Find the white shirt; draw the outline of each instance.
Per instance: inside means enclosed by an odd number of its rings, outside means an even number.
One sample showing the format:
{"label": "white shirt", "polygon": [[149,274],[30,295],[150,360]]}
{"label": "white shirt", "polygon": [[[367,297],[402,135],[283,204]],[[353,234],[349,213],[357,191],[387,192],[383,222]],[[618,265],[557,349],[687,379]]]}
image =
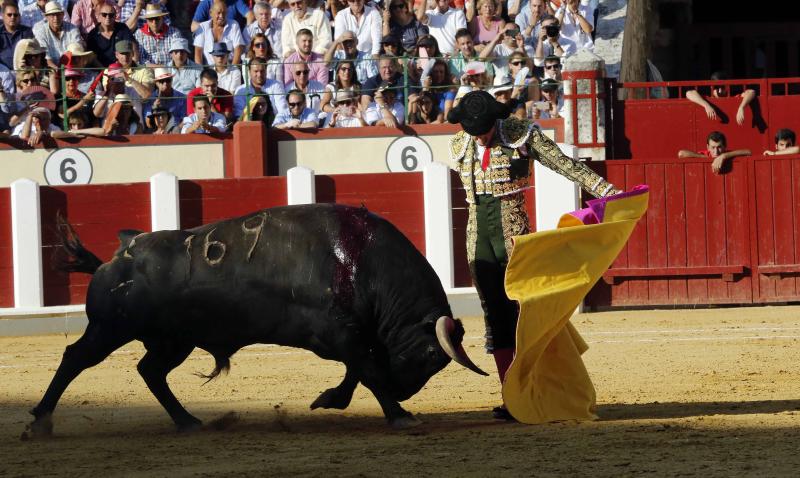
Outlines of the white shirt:
{"label": "white shirt", "polygon": [[[306,104],[308,108],[318,112],[321,110],[321,97],[327,87],[315,80],[309,80],[306,90],[304,94],[306,98]],[[298,87],[294,81],[285,87],[287,93],[293,89],[302,89]],[[288,102],[287,107],[288,109]]]}
{"label": "white shirt", "polygon": [[312,122],[317,127],[317,111],[307,107],[306,106],[301,113],[299,118],[294,118],[291,113],[287,111],[276,116],[274,120],[272,125],[273,127],[285,124],[289,122],[290,120],[295,119],[299,120],[300,124]]}
{"label": "white shirt", "polygon": [[[495,77],[502,76],[511,76],[508,64],[509,60],[509,57],[515,50],[501,43],[496,45],[493,51],[493,55],[495,58],[492,62],[494,69]],[[533,58],[536,52],[529,45],[525,44],[524,49],[527,57]]]}
{"label": "white shirt", "polygon": [[[35,0],[32,0],[29,4],[22,6],[20,1],[20,11],[21,19],[20,17],[21,24],[31,27],[45,19],[44,13],[38,6]],[[64,11],[64,23],[72,23],[67,8],[68,0],[54,0],[58,2]]]}
{"label": "white shirt", "polygon": [[229,64],[228,67],[221,73],[215,69],[218,77],[218,86],[230,92],[235,91],[242,83],[242,75],[238,67]]}
{"label": "white shirt", "polygon": [[[214,40],[211,23],[211,19],[201,23],[195,34],[193,44],[194,46],[202,48],[207,65],[214,65],[214,61],[211,52],[213,50]],[[235,22],[229,21],[224,28],[222,34],[221,41],[226,43],[227,47],[232,52],[228,55],[231,63],[233,52],[237,46],[244,46],[244,42],[239,25]]]}
{"label": "white shirt", "polygon": [[[369,125],[373,125],[379,120],[383,119],[382,110],[377,104],[378,103],[372,101],[365,112],[364,116],[365,122]],[[402,103],[395,101],[390,109],[399,124],[404,124],[405,120],[405,111]]]}
{"label": "white shirt", "polygon": [[438,9],[430,10],[426,12],[428,20],[426,25],[429,27],[430,33],[438,42],[439,49],[442,54],[452,54],[456,51],[455,34],[460,28],[467,28],[465,13],[461,10],[450,8],[446,12],[440,13]]}
{"label": "white shirt", "polygon": [[296,39],[296,35],[298,31],[304,28],[308,29],[312,32],[313,38],[313,45],[312,50],[320,55],[324,55],[331,43],[331,33],[330,24],[324,12],[320,10],[308,8],[305,15],[302,19],[298,20],[293,12],[289,13],[284,19],[282,24],[281,37],[283,55],[297,51]]}
{"label": "white shirt", "polygon": [[[591,34],[586,34],[580,26],[580,24],[571,13],[567,11],[563,16],[563,21],[561,25],[559,42],[561,43],[565,51],[565,55],[572,53],[567,51],[565,44],[573,43],[576,49],[584,49],[593,50],[594,45]],[[579,5],[578,10],[579,14],[585,18],[589,25],[593,25],[594,19],[592,10],[588,7],[583,5]],[[567,4],[563,4],[561,8],[556,13],[557,18],[561,14]]]}
{"label": "white shirt", "polygon": [[[227,130],[227,124],[225,118],[222,114],[211,111],[211,117],[208,123],[223,132]],[[181,125],[181,133],[186,135],[189,127],[198,120],[197,112],[183,118]],[[203,128],[199,128],[193,132],[196,133],[208,133],[211,132]]]}
{"label": "white shirt", "polygon": [[33,35],[41,46],[46,49],[46,57],[58,65],[61,56],[66,50],[68,45],[75,43],[84,44],[83,40],[77,27],[67,22],[63,22],[60,38],[55,36],[45,19],[33,26]]}
{"label": "white shirt", "polygon": [[380,52],[380,44],[382,37],[382,18],[380,13],[375,8],[365,5],[364,10],[361,16],[360,23],[352,12],[350,7],[339,11],[335,18],[335,30],[334,37],[337,38],[346,31],[351,31],[357,36],[357,49],[361,52],[368,54],[375,55]]}
{"label": "white shirt", "polygon": [[[21,135],[23,127],[25,122],[21,121],[13,130],[11,135],[17,137]],[[62,130],[55,126],[51,122],[48,127],[48,132],[50,133]],[[30,133],[32,134],[38,131],[38,129],[35,124],[31,124],[31,129]]]}
{"label": "white shirt", "polygon": [[[350,60],[354,62],[356,70],[356,76],[359,82],[363,84],[371,77],[378,75],[378,61],[373,59],[370,54],[359,51],[355,59]],[[345,59],[345,54],[344,50],[336,50],[334,54],[334,58],[336,61],[332,62],[332,71],[335,73],[338,67],[338,61]]]}

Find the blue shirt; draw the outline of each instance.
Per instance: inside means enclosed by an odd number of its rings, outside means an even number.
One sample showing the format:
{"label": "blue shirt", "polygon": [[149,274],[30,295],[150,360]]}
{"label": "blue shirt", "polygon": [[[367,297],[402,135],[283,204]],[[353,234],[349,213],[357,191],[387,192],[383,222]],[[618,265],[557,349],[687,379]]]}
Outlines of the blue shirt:
{"label": "blue shirt", "polygon": [[[174,89],[173,86],[173,91],[170,95],[170,98],[160,98],[160,105],[168,110],[171,114],[172,119],[176,122],[181,121],[186,115],[186,95],[183,93]],[[151,113],[156,96],[151,96],[143,106],[143,115],[146,117]]]}
{"label": "blue shirt", "polygon": [[16,44],[22,39],[29,39],[34,38],[32,30],[30,27],[20,24],[15,32],[13,33],[8,32],[4,25],[0,25],[0,63],[13,70],[14,69],[13,60],[14,52]]}
{"label": "blue shirt", "polygon": [[[309,122],[313,122],[316,126],[318,122],[318,112],[312,109],[306,107],[302,112],[299,118],[301,124]],[[273,127],[284,124],[293,118],[290,112],[285,111],[278,114],[275,118],[272,125]]]}
{"label": "blue shirt", "polygon": [[[250,10],[246,1],[244,0],[225,0],[227,7],[227,17],[228,21],[236,21],[241,28],[246,25],[246,17]],[[196,9],[194,14],[193,21],[199,23],[210,20],[210,10],[214,0],[201,0]]]}

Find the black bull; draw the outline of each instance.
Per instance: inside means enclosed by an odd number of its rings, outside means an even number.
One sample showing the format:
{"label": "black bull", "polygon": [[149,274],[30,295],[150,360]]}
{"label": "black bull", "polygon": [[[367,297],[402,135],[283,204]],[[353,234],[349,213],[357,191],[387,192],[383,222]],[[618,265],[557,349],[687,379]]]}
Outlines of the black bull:
{"label": "black bull", "polygon": [[179,429],[196,428],[201,422],[182,407],[167,385],[167,374],[184,361],[196,346],[211,353],[217,364],[208,379],[229,368],[231,355],[244,346],[260,342],[308,349],[322,358],[344,362],[347,374],[339,386],[324,391],[310,407],[346,409],[359,382],[373,392],[391,426],[406,427],[420,423],[398,404],[416,393],[452,359],[479,373],[484,373],[469,360],[461,345],[464,331],[460,321],[454,320],[440,281],[424,257],[391,223],[363,209],[334,205],[309,205],[274,208],[188,230],[145,233],[123,230],[119,235],[121,243],[110,262],[103,263],[83,246],[68,223],[60,223],[59,231],[67,258],[61,269],[93,274],[85,303],[89,324],[83,336],[65,350],[63,359],[41,402],[33,410],[33,432],[47,434],[53,429],[49,418],[66,388],[82,371],[101,362],[116,349],[133,340],[141,340],[147,351],[137,368],[147,385]]}

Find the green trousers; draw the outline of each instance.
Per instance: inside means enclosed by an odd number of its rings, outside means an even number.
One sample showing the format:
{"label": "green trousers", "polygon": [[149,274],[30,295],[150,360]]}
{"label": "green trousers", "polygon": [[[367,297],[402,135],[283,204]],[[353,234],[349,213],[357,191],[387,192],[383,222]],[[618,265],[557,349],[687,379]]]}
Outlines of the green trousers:
{"label": "green trousers", "polygon": [[513,348],[515,344],[515,335],[518,316],[518,304],[507,297],[504,287],[504,278],[510,252],[506,248],[503,225],[503,214],[500,198],[486,195],[478,195],[475,200],[474,211],[477,231],[475,237],[474,257],[470,257],[470,269],[472,278],[480,297],[485,319],[486,331],[486,348],[489,353],[497,349]]}

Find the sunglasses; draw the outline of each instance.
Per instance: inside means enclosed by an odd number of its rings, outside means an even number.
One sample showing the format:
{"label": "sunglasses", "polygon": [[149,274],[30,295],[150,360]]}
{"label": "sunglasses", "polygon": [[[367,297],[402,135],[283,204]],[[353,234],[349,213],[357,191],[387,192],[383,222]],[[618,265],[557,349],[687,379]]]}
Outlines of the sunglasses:
{"label": "sunglasses", "polygon": [[266,43],[260,42],[258,43],[254,43],[253,46],[255,48],[264,48],[266,47]]}
{"label": "sunglasses", "polygon": [[18,81],[22,84],[29,84],[33,82],[33,79],[29,78],[25,78]]}
{"label": "sunglasses", "polygon": [[115,12],[101,12],[100,15],[105,18],[115,18],[116,14]]}
{"label": "sunglasses", "polygon": [[519,66],[523,64],[524,62],[520,60],[521,61],[511,61],[510,64],[515,66]]}
{"label": "sunglasses", "polygon": [[339,68],[339,71],[348,71],[348,72],[352,71],[352,68],[350,67],[343,67]]}
{"label": "sunglasses", "polygon": [[397,10],[406,8],[408,6],[404,3],[400,4],[394,4],[390,5],[390,9],[393,10]]}
{"label": "sunglasses", "polygon": [[6,13],[6,16],[9,17],[13,18],[20,17],[20,14],[18,13]]}
{"label": "sunglasses", "polygon": [[303,105],[305,103],[301,102],[288,102],[288,105],[291,107],[298,107]]}
{"label": "sunglasses", "polygon": [[164,79],[156,80],[156,83],[170,83],[172,82],[172,78],[166,78]]}
{"label": "sunglasses", "polygon": [[295,75],[308,75],[310,71],[311,70],[302,70],[301,71],[297,71],[296,70]]}
{"label": "sunglasses", "polygon": [[562,65],[560,64],[552,64],[554,65],[549,65],[545,66],[545,69],[549,70],[554,69],[561,69]]}
{"label": "sunglasses", "polygon": [[343,100],[338,102],[339,105],[343,105],[348,106],[354,104],[354,101],[352,100]]}

